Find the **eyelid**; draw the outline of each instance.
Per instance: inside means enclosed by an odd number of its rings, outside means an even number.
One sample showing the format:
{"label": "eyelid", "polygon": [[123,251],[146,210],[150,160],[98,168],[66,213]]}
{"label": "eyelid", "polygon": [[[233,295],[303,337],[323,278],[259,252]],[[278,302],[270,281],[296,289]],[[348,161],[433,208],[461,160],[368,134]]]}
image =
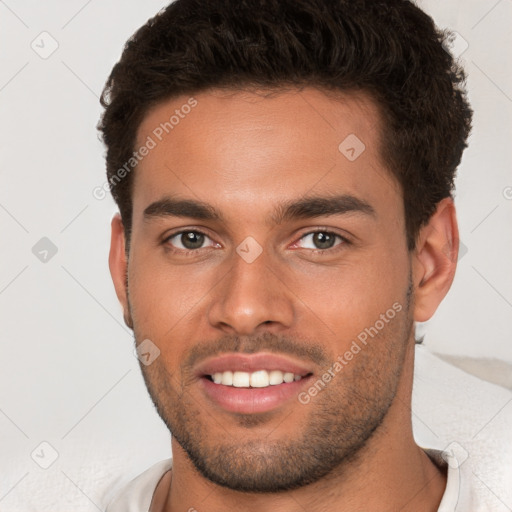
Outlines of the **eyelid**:
{"label": "eyelid", "polygon": [[[168,234],[163,237],[162,244],[168,247],[172,251],[178,252],[185,253],[197,252],[202,249],[206,249],[215,245],[219,246],[220,244],[213,239],[204,229],[192,227],[190,228],[181,228]],[[191,233],[191,232],[203,235],[206,238],[210,240],[213,244],[206,247],[202,247],[198,249],[183,249],[178,247],[174,247],[170,242],[171,239],[185,233]]]}
{"label": "eyelid", "polygon": [[312,251],[317,251],[321,252],[334,251],[338,246],[343,245],[349,245],[353,242],[351,240],[348,236],[338,233],[334,228],[321,227],[317,227],[304,232],[300,235],[292,245],[295,246],[299,243],[298,242],[307,236],[317,233],[325,233],[333,235],[339,238],[341,242],[328,249],[306,249]]}

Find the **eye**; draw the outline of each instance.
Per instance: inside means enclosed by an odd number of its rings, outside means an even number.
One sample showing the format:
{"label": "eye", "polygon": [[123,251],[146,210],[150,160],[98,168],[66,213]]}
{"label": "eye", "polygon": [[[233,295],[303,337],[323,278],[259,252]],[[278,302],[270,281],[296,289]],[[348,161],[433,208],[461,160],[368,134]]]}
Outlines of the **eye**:
{"label": "eye", "polygon": [[214,246],[214,243],[208,236],[201,232],[200,231],[189,231],[184,231],[174,234],[165,239],[163,243],[167,243],[173,246],[173,248],[181,250],[194,250],[201,249],[206,242],[210,242],[210,246]]}
{"label": "eye", "polygon": [[325,231],[319,231],[315,232],[309,233],[300,238],[298,243],[299,247],[308,249],[319,250],[325,250],[330,249],[334,247],[343,243],[347,242],[347,240],[341,236],[331,232]]}

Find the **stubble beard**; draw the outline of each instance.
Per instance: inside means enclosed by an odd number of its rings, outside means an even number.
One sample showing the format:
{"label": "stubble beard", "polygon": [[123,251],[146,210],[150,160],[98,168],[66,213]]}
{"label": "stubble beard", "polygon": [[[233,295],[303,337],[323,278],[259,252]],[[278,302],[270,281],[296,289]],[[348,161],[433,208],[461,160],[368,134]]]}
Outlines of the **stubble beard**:
{"label": "stubble beard", "polygon": [[[183,368],[179,374],[170,375],[159,356],[150,366],[141,365],[143,376],[150,395],[161,418],[200,474],[215,484],[237,491],[256,493],[274,493],[296,489],[320,480],[328,475],[341,474],[348,468],[358,464],[365,447],[381,426],[396,395],[414,322],[410,313],[411,284],[409,285],[405,306],[385,328],[365,345],[322,391],[307,404],[295,401],[293,407],[304,409],[302,424],[291,424],[290,433],[279,438],[274,435],[251,435],[260,425],[275,426],[282,430],[288,413],[265,413],[253,415],[233,414],[233,431],[224,430],[212,417],[217,413],[212,409],[202,410],[189,388],[193,381]],[[279,337],[266,332],[263,336],[251,338],[251,347],[281,346]],[[241,347],[240,338],[232,341],[232,346]],[[323,351],[320,343],[316,349]],[[237,438],[234,432],[242,432]],[[288,345],[294,341],[287,338]]]}

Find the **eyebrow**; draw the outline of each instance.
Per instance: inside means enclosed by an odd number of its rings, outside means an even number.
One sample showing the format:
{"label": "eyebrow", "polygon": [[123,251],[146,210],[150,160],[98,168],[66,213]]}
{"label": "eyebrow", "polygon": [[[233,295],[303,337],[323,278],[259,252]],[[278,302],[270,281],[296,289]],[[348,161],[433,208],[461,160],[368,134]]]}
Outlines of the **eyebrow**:
{"label": "eyebrow", "polygon": [[279,205],[271,216],[272,223],[277,224],[290,220],[311,218],[352,213],[362,214],[367,216],[376,217],[376,211],[369,203],[352,195],[347,194],[324,197],[305,197],[299,200],[292,200]]}
{"label": "eyebrow", "polygon": [[[277,206],[269,218],[269,224],[278,224],[292,220],[353,213],[376,217],[375,209],[366,201],[349,194],[324,197],[320,196],[305,197],[298,200],[291,200]],[[187,199],[181,199],[167,196],[150,204],[143,212],[144,221],[149,221],[155,218],[180,217],[192,218],[200,220],[223,220],[224,216],[211,205],[205,202]]]}
{"label": "eyebrow", "polygon": [[144,220],[148,221],[154,218],[179,217],[195,218],[201,220],[222,220],[222,215],[216,211],[214,207],[204,202],[186,199],[178,199],[170,197],[165,197],[152,203],[144,210],[143,215]]}

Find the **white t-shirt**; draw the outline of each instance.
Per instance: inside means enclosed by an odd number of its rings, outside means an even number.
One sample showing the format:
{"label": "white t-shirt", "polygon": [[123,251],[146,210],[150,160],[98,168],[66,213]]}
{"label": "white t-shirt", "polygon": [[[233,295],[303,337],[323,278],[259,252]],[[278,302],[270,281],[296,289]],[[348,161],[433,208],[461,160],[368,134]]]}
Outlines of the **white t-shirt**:
{"label": "white t-shirt", "polygon": [[[422,346],[416,346],[412,408],[413,430],[416,441],[436,464],[448,466],[446,488],[437,512],[512,512],[512,392],[476,378],[446,363]],[[165,473],[171,469],[173,459],[166,459],[152,466],[130,482],[116,496],[107,508],[107,512],[148,512],[157,484]]]}
{"label": "white t-shirt", "polygon": [[[170,470],[172,465],[172,459],[166,459],[154,465],[131,481],[128,485],[111,503],[106,512],[148,512],[157,484],[166,472]],[[461,488],[461,482],[469,479],[463,464],[459,464],[454,454],[439,451],[433,450],[426,450],[430,457],[435,459],[437,463],[446,464],[445,459],[448,463],[447,484],[438,512],[453,512],[457,511],[476,512],[481,509],[475,508],[477,502],[470,489],[466,485],[463,494],[459,495]]]}

